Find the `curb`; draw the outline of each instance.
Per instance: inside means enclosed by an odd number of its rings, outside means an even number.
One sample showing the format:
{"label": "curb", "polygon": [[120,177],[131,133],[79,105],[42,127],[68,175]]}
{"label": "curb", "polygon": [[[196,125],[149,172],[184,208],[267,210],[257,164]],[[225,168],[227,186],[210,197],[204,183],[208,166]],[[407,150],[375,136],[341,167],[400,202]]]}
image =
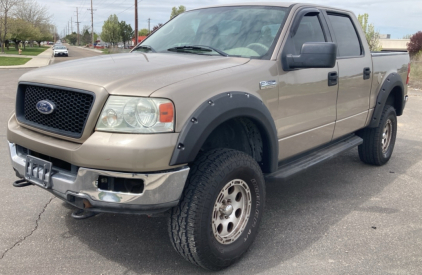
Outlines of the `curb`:
{"label": "curb", "polygon": [[[3,69],[31,69],[44,67],[50,65],[53,59],[51,55],[49,59],[46,63],[39,66],[27,65],[26,64],[22,65],[8,66],[0,66],[0,70]],[[47,50],[41,53],[37,56],[25,57],[13,57],[16,58],[31,58],[31,59],[28,63],[35,59],[46,52],[47,51],[51,50],[51,48],[49,49],[45,49]]]}

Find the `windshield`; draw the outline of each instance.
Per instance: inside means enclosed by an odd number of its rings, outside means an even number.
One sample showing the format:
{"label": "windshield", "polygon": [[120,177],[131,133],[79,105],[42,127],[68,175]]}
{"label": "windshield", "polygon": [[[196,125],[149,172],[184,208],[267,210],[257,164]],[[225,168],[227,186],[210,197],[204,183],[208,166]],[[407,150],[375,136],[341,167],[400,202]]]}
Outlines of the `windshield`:
{"label": "windshield", "polygon": [[252,58],[257,58],[268,59],[272,53],[276,38],[278,34],[287,12],[287,8],[275,7],[251,6],[243,7],[222,7],[202,9],[183,13],[165,25],[141,43],[134,51],[151,52],[167,52],[188,53],[210,55],[225,55]]}
{"label": "windshield", "polygon": [[55,49],[66,49],[66,47],[62,46],[56,46]]}

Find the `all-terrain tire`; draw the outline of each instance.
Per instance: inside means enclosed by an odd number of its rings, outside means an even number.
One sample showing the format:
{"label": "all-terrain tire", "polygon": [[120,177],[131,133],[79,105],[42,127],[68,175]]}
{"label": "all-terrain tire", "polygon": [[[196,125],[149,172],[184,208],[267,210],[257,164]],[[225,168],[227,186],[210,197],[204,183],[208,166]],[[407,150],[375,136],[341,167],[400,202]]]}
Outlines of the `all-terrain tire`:
{"label": "all-terrain tire", "polygon": [[[172,245],[178,253],[191,263],[210,270],[220,270],[232,264],[246,252],[256,237],[259,225],[262,218],[265,200],[265,181],[260,167],[252,157],[242,152],[229,149],[215,149],[199,156],[192,166],[187,181],[179,206],[172,208],[168,223],[168,229]],[[236,190],[244,190],[247,194],[245,202],[250,202],[247,211],[240,213],[247,213],[240,225],[235,227],[237,236],[227,240],[219,237],[219,227],[215,226],[215,222],[220,223],[227,222],[223,219],[232,219],[239,214],[239,209],[232,208],[232,214],[228,216],[220,216],[220,208],[216,208],[223,193],[229,195],[231,186],[238,183]],[[228,226],[225,232],[230,232]],[[234,195],[239,191],[232,191]],[[230,202],[231,198],[226,200]]]}
{"label": "all-terrain tire", "polygon": [[[395,110],[392,106],[386,105],[382,113],[379,126],[375,128],[366,128],[362,130],[358,133],[363,140],[363,144],[359,145],[358,150],[361,161],[368,164],[380,166],[388,162],[393,152],[396,138],[397,130],[397,118]],[[389,135],[392,135],[388,139],[388,143],[387,145],[386,132],[386,128]],[[383,147],[385,143],[387,146]]]}

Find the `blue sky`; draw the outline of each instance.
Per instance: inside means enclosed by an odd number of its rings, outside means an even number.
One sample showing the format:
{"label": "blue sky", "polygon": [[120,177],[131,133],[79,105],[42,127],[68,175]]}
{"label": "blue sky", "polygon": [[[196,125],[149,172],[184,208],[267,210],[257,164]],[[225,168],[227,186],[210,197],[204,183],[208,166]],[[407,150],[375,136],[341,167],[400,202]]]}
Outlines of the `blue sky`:
{"label": "blue sky", "polygon": [[[413,34],[418,31],[422,31],[422,0],[406,0],[402,1],[392,0],[339,0],[335,1],[329,0],[308,0],[307,3],[315,3],[327,6],[331,6],[351,10],[356,14],[369,13],[369,21],[375,25],[376,30],[383,34],[391,34],[393,38],[399,39],[408,34]],[[240,2],[256,2],[258,1],[238,0],[147,0],[139,0],[139,28],[148,28],[148,18],[151,18],[151,27],[159,23],[165,23],[169,18],[172,7],[182,5],[186,6],[188,10],[199,7]],[[89,11],[91,0],[55,0],[54,2],[50,0],[37,0],[40,4],[48,6],[50,11],[54,16],[52,21],[56,24],[59,34],[65,28],[72,17],[76,22],[76,7],[79,7],[79,20],[82,26],[91,24],[91,15]],[[93,0],[94,8],[94,30],[100,33],[103,22],[112,14],[117,14],[119,20],[123,20],[134,26],[134,0]],[[74,24],[74,30],[76,30],[76,24]]]}

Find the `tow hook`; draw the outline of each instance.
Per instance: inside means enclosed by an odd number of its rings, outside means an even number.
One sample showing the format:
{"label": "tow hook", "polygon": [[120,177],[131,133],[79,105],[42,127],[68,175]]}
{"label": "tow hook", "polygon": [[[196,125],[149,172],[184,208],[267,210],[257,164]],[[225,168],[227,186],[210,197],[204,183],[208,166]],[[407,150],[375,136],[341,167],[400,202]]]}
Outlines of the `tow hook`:
{"label": "tow hook", "polygon": [[25,187],[33,184],[29,182],[24,179],[20,179],[22,180],[18,180],[13,183],[13,186],[16,187]]}
{"label": "tow hook", "polygon": [[95,216],[99,214],[101,213],[93,212],[86,209],[92,208],[92,206],[90,202],[88,200],[84,199],[82,201],[84,209],[78,209],[74,211],[71,215],[74,219],[87,219]]}
{"label": "tow hook", "polygon": [[101,213],[91,212],[93,211],[88,211],[84,209],[76,209],[71,215],[72,218],[79,220],[83,219],[87,219],[95,216]]}

